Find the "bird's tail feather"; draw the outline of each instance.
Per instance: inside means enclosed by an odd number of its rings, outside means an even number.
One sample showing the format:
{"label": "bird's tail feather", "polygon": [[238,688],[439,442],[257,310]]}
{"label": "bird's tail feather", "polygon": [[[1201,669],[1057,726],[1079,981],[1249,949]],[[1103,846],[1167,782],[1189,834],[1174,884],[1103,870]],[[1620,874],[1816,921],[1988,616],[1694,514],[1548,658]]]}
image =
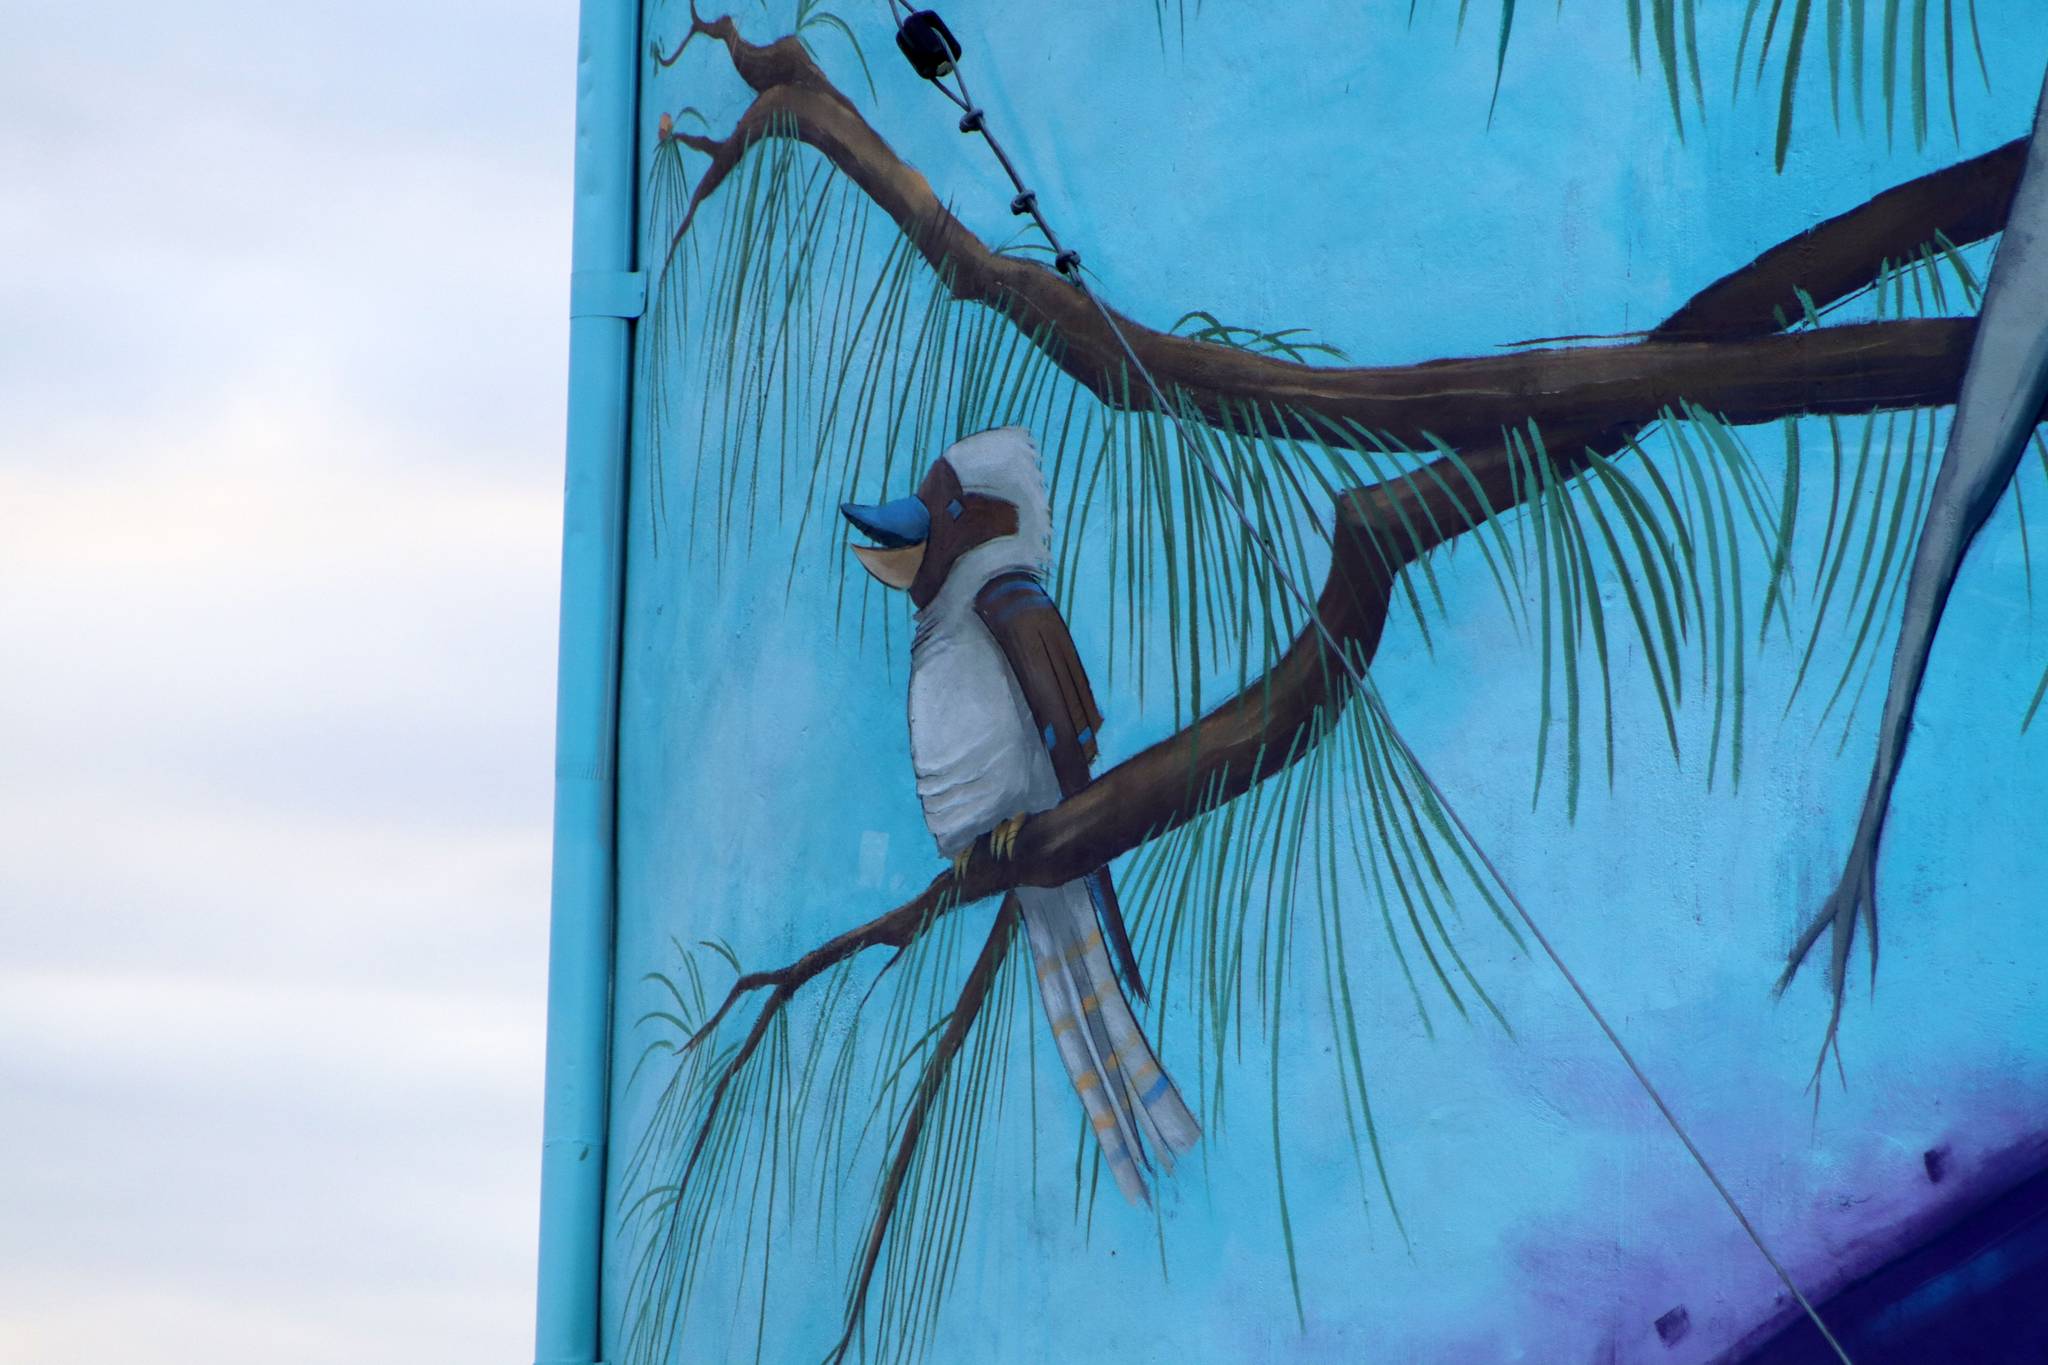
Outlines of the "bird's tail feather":
{"label": "bird's tail feather", "polygon": [[1175,1157],[1195,1145],[1201,1129],[1145,1037],[1121,990],[1086,885],[1078,881],[1056,888],[1019,888],[1040,990],[1060,1058],[1074,1084],[1112,1174],[1126,1197],[1141,1204],[1150,1200],[1144,1174],[1155,1163],[1170,1172]]}

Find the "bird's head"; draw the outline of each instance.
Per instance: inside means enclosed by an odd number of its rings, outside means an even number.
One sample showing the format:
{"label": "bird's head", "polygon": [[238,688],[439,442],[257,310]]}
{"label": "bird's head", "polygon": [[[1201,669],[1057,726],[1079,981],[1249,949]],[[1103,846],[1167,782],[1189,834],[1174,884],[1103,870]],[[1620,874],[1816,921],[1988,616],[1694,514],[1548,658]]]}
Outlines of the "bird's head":
{"label": "bird's head", "polygon": [[1042,573],[1049,559],[1050,511],[1035,445],[1024,428],[1012,426],[979,432],[954,443],[930,468],[914,495],[878,505],[842,504],[842,515],[873,544],[849,546],[868,572],[888,587],[908,591],[919,609],[928,606],[950,582],[964,582],[971,593],[997,573],[1020,568]]}

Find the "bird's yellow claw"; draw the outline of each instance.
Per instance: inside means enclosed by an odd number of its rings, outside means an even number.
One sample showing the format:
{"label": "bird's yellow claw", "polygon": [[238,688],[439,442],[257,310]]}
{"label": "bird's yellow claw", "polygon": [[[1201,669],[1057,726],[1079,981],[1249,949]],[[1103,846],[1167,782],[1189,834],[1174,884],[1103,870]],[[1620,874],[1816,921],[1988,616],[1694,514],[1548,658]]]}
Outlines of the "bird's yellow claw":
{"label": "bird's yellow claw", "polygon": [[998,861],[1007,861],[1014,850],[1016,839],[1026,820],[1026,815],[1020,813],[1000,822],[991,833],[990,840],[991,855]]}
{"label": "bird's yellow claw", "polygon": [[974,845],[970,843],[952,856],[951,862],[953,879],[957,882],[964,881],[966,877]]}

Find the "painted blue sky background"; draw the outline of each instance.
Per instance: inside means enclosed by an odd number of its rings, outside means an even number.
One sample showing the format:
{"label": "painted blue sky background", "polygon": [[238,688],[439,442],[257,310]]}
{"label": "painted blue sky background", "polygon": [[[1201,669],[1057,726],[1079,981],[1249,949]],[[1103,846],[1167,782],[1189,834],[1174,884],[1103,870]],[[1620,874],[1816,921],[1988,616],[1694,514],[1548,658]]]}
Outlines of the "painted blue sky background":
{"label": "painted blue sky background", "polygon": [[[11,9],[0,59],[0,635],[0,1096],[0,1360],[498,1362],[530,1354],[574,40],[571,6],[67,6],[32,0]],[[1704,16],[1711,122],[1680,148],[1655,85],[1626,75],[1619,4],[1525,5],[1490,132],[1491,32],[1452,41],[1453,5],[1321,6],[1253,7],[1214,1],[1163,56],[1146,5],[1048,23],[1039,6],[959,6],[981,94],[1118,305],[1155,324],[1188,308],[1312,329],[1371,360],[1472,352],[1519,336],[1637,328],[1758,247],[1901,178],[2015,134],[2039,81],[2028,0],[1983,0],[1993,93],[1962,82],[1963,136],[1915,152],[1804,119],[1785,175],[1769,172],[1764,100],[1726,103],[1726,14]],[[1744,793],[1727,799],[1647,758],[1571,826],[1525,803],[1529,687],[1481,593],[1430,662],[1397,630],[1378,676],[1414,742],[1792,1253],[1811,1259],[1828,1201],[1882,1185],[1931,1138],[2010,1130],[2048,1087],[2035,885],[2044,736],[2013,737],[2048,639],[2024,601],[2009,511],[1974,557],[1934,668],[1886,862],[1890,938],[1876,1003],[1856,999],[1845,1046],[1854,1087],[1812,1122],[1800,1089],[1821,1007],[1811,981],[1775,1010],[1764,992],[1793,921],[1828,879],[1861,774],[1758,711]],[[1476,950],[1522,1035],[1421,1037],[1400,997],[1379,1005],[1375,1063],[1414,1255],[1356,1212],[1334,1148],[1300,1152],[1307,1333],[1287,1308],[1258,1122],[1235,1123],[1180,1185],[1172,1295],[1159,1287],[1150,1224],[1102,1219],[1085,1248],[1059,1208],[992,1210],[951,1329],[972,1333],[981,1288],[1077,1305],[1057,1348],[1135,1358],[1319,1360],[1451,1350],[1548,1360],[1558,1320],[1631,1333],[1710,1263],[1733,1309],[1764,1277],[1545,971],[1476,935]],[[686,655],[638,698],[677,725],[727,721],[703,768],[660,754],[670,841],[640,869],[648,930],[689,925],[710,898],[750,954],[801,944],[929,872],[901,737],[901,668],[839,648],[815,594],[724,600],[670,559],[642,602],[676,601],[674,641],[776,678],[773,690],[713,689]],[[880,5],[846,5],[878,64],[876,122],[985,233],[1006,232],[1006,188],[889,56]],[[1111,758],[1160,733],[1164,718],[1112,706]],[[739,871],[781,851],[781,879],[732,897]],[[866,832],[890,839],[874,884],[861,884]],[[1648,712],[1623,718],[1641,751],[1656,747]],[[826,36],[826,63],[853,89],[854,67]]]}
{"label": "painted blue sky background", "polygon": [[[1774,99],[1726,96],[1737,14],[1702,15],[1709,121],[1677,139],[1660,82],[1631,76],[1621,5],[1524,6],[1491,130],[1492,16],[1454,43],[1455,6],[1357,5],[1208,6],[1162,54],[1149,7],[1085,7],[1059,19],[1005,6],[951,6],[975,91],[1065,237],[1080,246],[1110,301],[1157,327],[1198,306],[1228,321],[1302,327],[1372,362],[1480,352],[1516,338],[1641,329],[1765,247],[1908,177],[2002,142],[2026,127],[2048,53],[2025,41],[2021,7],[1983,4],[1993,89],[1960,83],[1960,139],[1943,128],[1923,150],[1827,126],[1825,84],[1811,79],[1786,173],[1769,164]],[[2048,786],[2040,734],[2017,729],[2048,648],[2048,624],[2032,615],[2010,506],[1976,548],[1942,636],[1885,851],[1886,957],[1875,1000],[1855,989],[1843,1053],[1851,1085],[1814,1111],[1804,1088],[1825,1014],[1817,971],[1776,1004],[1768,993],[1795,930],[1833,882],[1865,778],[1877,698],[1869,695],[1842,760],[1810,694],[1781,722],[1796,655],[1780,645],[1753,663],[1743,787],[1707,793],[1697,758],[1674,772],[1639,658],[1624,650],[1615,791],[1593,790],[1569,825],[1554,786],[1531,812],[1537,646],[1517,640],[1475,556],[1440,567],[1453,615],[1430,658],[1399,612],[1374,671],[1407,735],[1803,1280],[1830,1287],[1881,1227],[1927,1203],[1920,1152],[1947,1141],[1975,1172],[2039,1110],[2048,1067],[2031,811]],[[963,1275],[936,1335],[935,1360],[1706,1360],[1772,1311],[1776,1283],[1547,964],[1523,957],[1477,912],[1459,941],[1518,1032],[1445,1026],[1428,1041],[1386,956],[1367,967],[1372,1096],[1413,1247],[1404,1251],[1374,1189],[1361,1201],[1312,1006],[1287,1015],[1279,1084],[1293,1134],[1284,1149],[1307,1323],[1296,1327],[1275,1204],[1263,1066],[1247,1063],[1233,1109],[1168,1197],[1165,1283],[1152,1217],[1102,1200],[1086,1236],[1071,1219],[1071,1097],[1047,1060],[1012,1059],[1018,1096],[988,1154]],[[646,478],[637,479],[624,724],[622,981],[675,962],[668,935],[723,934],[749,966],[778,962],[907,896],[936,869],[911,786],[903,716],[903,604],[891,635],[833,632],[832,545],[814,536],[789,587],[787,532],[770,531],[715,583],[673,547],[651,553]],[[987,241],[1011,233],[1007,182],[946,106],[874,42],[873,123]],[[708,50],[659,79],[644,118],[694,104],[721,126],[746,93]],[[770,1308],[766,1359],[805,1358],[836,1336],[837,1295],[785,1293]],[[1125,686],[1106,697],[1105,763],[1168,732],[1163,697],[1143,709]],[[716,1272],[697,1350],[753,1344],[753,1305]],[[1084,584],[1072,620],[1091,668],[1108,652],[1105,594]],[[839,1283],[847,1257],[788,1248],[780,1283]],[[871,97],[840,40],[819,29],[814,46],[845,89]],[[620,1099],[622,1141],[637,1133],[658,1078]],[[1666,1351],[1651,1323],[1682,1303],[1695,1331]],[[1680,735],[1690,755],[1704,751],[1709,715],[1692,707]],[[621,992],[621,1037],[656,1000]],[[687,395],[670,451],[688,451],[697,428]],[[900,492],[937,450],[898,454]],[[650,32],[669,47],[686,21],[657,13]],[[1773,472],[1783,441],[1763,430],[1752,445]],[[1033,1093],[1043,1128],[1034,1153],[1021,1095]],[[623,1255],[613,1260],[613,1312],[626,1312]],[[688,494],[670,473],[672,516]]]}

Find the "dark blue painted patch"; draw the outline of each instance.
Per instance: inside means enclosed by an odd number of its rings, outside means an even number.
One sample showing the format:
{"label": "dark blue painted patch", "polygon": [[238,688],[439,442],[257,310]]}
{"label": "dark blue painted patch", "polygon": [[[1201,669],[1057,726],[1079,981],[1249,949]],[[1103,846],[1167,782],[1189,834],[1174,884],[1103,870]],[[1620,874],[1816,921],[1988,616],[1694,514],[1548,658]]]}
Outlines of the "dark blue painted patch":
{"label": "dark blue painted patch", "polygon": [[[2048,1167],[1993,1196],[1872,1273],[1816,1307],[1857,1365],[2039,1365],[2048,1359]],[[1804,1318],[1793,1321],[1753,1353],[1724,1357],[1719,1365],[1834,1365],[1837,1359]]]}

